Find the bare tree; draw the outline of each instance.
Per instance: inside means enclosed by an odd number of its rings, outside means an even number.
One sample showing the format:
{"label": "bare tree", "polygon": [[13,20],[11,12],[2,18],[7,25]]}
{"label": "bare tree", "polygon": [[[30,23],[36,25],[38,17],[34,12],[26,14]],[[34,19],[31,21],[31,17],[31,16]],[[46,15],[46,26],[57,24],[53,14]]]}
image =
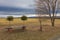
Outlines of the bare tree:
{"label": "bare tree", "polygon": [[[57,0],[37,0],[36,3],[37,8],[36,9],[37,13],[40,14],[39,16],[41,16],[42,13],[44,16],[44,14],[48,14],[51,20],[51,23],[54,28],[54,24],[56,15],[56,11],[57,7],[56,9],[57,5],[56,7],[57,3]],[[40,17],[39,18],[40,20]]]}
{"label": "bare tree", "polygon": [[[45,9],[42,4],[42,3],[38,1],[36,1],[37,2],[37,5],[36,6],[37,6],[36,11],[38,14],[37,15],[38,15],[38,18],[40,23],[40,31],[42,31],[42,17],[41,16],[45,11],[43,11]],[[43,11],[43,12],[42,11]]]}

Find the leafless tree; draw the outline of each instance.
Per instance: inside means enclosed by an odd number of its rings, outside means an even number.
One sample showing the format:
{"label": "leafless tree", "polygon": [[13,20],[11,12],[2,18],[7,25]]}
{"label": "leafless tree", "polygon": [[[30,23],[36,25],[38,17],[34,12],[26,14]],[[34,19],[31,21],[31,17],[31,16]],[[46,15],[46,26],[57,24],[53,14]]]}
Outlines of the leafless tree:
{"label": "leafless tree", "polygon": [[36,12],[37,12],[39,16],[39,19],[41,22],[40,17],[41,19],[41,14],[44,14],[42,15],[47,14],[48,14],[51,20],[51,23],[54,28],[54,26],[55,20],[57,7],[57,1],[59,0],[36,0],[36,4],[37,8],[36,6]]}

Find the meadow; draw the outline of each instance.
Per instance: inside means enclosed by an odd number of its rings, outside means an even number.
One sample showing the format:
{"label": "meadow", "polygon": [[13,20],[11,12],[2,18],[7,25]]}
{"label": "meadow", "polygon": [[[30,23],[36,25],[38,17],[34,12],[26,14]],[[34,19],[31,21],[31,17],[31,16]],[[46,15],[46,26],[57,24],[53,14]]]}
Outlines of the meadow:
{"label": "meadow", "polygon": [[56,19],[55,22],[55,27],[52,27],[50,21],[50,19],[42,19],[42,23],[43,31],[41,32],[39,31],[40,25],[39,27],[40,24],[38,20],[38,18],[27,18],[29,19],[24,22],[20,19],[19,18],[15,18],[14,20],[10,22],[10,26],[14,28],[19,28],[23,26],[24,24],[26,26],[26,30],[24,32],[20,30],[15,30],[12,32],[7,32],[7,30],[5,28],[9,27],[9,22],[10,21],[6,20],[6,18],[0,18],[0,40],[49,40],[54,37],[58,35],[60,35],[60,19]]}

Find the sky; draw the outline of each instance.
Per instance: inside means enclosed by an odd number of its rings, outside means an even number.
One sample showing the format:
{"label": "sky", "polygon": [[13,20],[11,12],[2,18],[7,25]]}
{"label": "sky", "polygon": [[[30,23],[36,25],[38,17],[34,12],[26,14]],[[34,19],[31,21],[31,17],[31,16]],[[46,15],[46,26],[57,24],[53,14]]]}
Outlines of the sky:
{"label": "sky", "polygon": [[0,6],[6,6],[13,7],[17,7],[28,8],[33,8],[34,2],[34,0],[0,0]]}
{"label": "sky", "polygon": [[[20,8],[18,7],[23,8],[34,8],[35,2],[35,0],[0,0],[0,6],[4,6],[13,7],[17,7]],[[60,2],[59,2],[60,0],[59,0],[58,0],[59,4],[60,4]],[[60,5],[58,6],[60,7]],[[59,9],[59,8],[58,7],[58,9]]]}
{"label": "sky", "polygon": [[[35,0],[0,0],[0,6],[17,7],[19,8],[19,7],[22,7],[22,8],[34,8],[34,5],[35,5]],[[59,3],[60,4],[60,2],[59,2],[60,0],[58,0]],[[60,6],[60,5],[59,6]]]}
{"label": "sky", "polygon": [[[12,7],[23,8],[31,9],[34,8],[35,2],[35,0],[0,0],[0,6]],[[1,12],[0,10],[0,15],[3,14],[4,14],[5,16],[6,12]],[[60,3],[59,1],[60,1],[60,0],[57,2],[59,2],[59,5]],[[15,12],[14,12],[14,13],[18,14]],[[59,6],[60,8],[60,4]],[[59,7],[58,9],[60,9]],[[10,14],[12,14],[11,12]],[[21,12],[21,14],[22,14],[22,13]]]}

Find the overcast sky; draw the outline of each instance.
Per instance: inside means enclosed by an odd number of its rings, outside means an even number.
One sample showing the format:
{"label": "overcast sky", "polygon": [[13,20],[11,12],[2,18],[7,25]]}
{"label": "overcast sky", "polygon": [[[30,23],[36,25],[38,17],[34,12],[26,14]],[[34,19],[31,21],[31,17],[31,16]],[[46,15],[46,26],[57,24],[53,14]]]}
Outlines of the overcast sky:
{"label": "overcast sky", "polygon": [[17,7],[29,8],[32,8],[34,4],[34,0],[0,0],[0,6],[6,6]]}
{"label": "overcast sky", "polygon": [[[34,1],[36,0],[0,0],[0,6],[6,6],[13,7],[17,7],[28,8],[34,8],[35,1],[34,3]],[[60,0],[57,0],[59,1],[60,1]],[[58,3],[60,4],[60,2]],[[60,5],[58,6],[60,7]]]}

